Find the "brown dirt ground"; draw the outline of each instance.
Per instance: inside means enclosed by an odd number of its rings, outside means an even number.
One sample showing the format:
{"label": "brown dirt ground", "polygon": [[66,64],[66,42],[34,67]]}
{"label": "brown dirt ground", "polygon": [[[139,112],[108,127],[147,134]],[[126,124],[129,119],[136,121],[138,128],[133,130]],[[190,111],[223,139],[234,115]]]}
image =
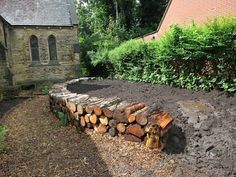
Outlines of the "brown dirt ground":
{"label": "brown dirt ground", "polygon": [[[105,97],[110,97],[117,96],[124,100],[131,102],[144,102],[148,105],[153,103],[157,103],[165,110],[175,117],[174,125],[171,130],[166,149],[163,154],[167,153],[167,158],[174,159],[178,164],[173,175],[181,177],[183,176],[216,177],[236,177],[236,95],[226,93],[214,90],[210,92],[199,91],[195,91],[154,84],[144,83],[132,83],[127,81],[106,79],[99,81],[97,80],[83,81],[68,85],[67,89],[72,92],[89,94],[90,96]],[[136,152],[143,153],[143,148]]]}
{"label": "brown dirt ground", "polygon": [[0,154],[0,177],[6,177],[10,176],[15,177],[26,177],[30,176],[63,177],[67,176],[76,177],[88,177],[92,176],[97,177],[121,176],[128,177],[156,177],[171,176],[176,168],[177,162],[163,153],[159,154],[156,150],[152,151],[148,149],[142,144],[123,141],[122,137],[118,137],[112,138],[107,135],[103,136],[87,130],[86,133],[77,132],[75,128],[70,126],[60,126],[59,122],[49,110],[48,100],[48,96],[37,96],[22,103],[11,112],[5,118],[4,124],[7,129],[7,138],[8,150],[6,154]]}

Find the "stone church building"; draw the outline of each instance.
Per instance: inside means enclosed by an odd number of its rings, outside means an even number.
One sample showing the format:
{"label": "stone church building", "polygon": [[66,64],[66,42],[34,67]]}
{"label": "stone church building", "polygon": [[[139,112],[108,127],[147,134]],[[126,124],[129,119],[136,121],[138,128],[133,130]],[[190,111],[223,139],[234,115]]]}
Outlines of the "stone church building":
{"label": "stone church building", "polygon": [[0,88],[11,86],[26,85],[39,82],[63,80],[76,77],[79,61],[79,48],[77,42],[78,25],[75,7],[72,0],[0,0]]}

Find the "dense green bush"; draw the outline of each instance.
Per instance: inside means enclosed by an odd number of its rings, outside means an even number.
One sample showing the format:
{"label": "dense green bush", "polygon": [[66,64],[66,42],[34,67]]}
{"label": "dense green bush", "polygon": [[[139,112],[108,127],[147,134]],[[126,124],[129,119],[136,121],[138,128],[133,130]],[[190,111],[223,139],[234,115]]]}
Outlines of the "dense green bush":
{"label": "dense green bush", "polygon": [[177,25],[173,25],[170,30],[160,39],[158,41],[145,43],[138,40],[131,40],[122,44],[118,47],[106,53],[103,63],[107,63],[112,64],[113,70],[112,71],[117,79],[118,78],[139,81],[143,81],[182,87],[185,88],[196,89],[200,88],[205,90],[209,90],[213,88],[222,89],[233,92],[236,91],[236,18],[220,18],[209,22],[202,26],[199,26],[193,23],[192,25],[185,27],[181,27]]}

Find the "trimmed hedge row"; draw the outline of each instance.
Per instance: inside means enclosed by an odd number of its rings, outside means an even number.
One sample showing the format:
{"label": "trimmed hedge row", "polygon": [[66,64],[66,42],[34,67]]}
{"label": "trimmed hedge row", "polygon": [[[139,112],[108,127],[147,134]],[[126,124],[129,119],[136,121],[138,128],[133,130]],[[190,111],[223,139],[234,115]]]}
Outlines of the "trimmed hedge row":
{"label": "trimmed hedge row", "polygon": [[177,25],[173,25],[170,30],[159,40],[146,43],[136,40],[131,40],[123,43],[118,47],[109,52],[104,62],[107,63],[112,64],[114,76],[117,78],[137,81],[141,81],[178,86],[184,88],[209,90],[213,88],[221,89],[232,92],[236,91],[236,18],[225,17],[210,21],[203,26],[199,26],[193,23],[192,25],[185,27],[181,27]]}

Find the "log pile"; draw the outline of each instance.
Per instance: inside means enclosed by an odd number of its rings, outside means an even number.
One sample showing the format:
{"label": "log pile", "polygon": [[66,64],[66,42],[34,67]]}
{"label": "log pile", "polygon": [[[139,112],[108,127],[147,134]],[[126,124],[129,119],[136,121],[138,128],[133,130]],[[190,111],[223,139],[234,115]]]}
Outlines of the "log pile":
{"label": "log pile", "polygon": [[55,84],[49,94],[50,109],[57,117],[59,113],[63,113],[68,118],[69,122],[77,128],[77,130],[94,129],[98,133],[103,134],[108,133],[112,137],[119,135],[123,135],[125,140],[136,142],[141,142],[145,140],[147,147],[154,148],[163,149],[165,145],[167,135],[173,121],[173,118],[166,112],[162,111],[158,104],[154,104],[149,106],[144,103],[130,103],[123,101],[118,97],[106,98],[91,97],[86,94],[80,94],[72,93],[66,89],[67,84],[78,82],[89,78],[82,78],[74,80],[61,84]]}

